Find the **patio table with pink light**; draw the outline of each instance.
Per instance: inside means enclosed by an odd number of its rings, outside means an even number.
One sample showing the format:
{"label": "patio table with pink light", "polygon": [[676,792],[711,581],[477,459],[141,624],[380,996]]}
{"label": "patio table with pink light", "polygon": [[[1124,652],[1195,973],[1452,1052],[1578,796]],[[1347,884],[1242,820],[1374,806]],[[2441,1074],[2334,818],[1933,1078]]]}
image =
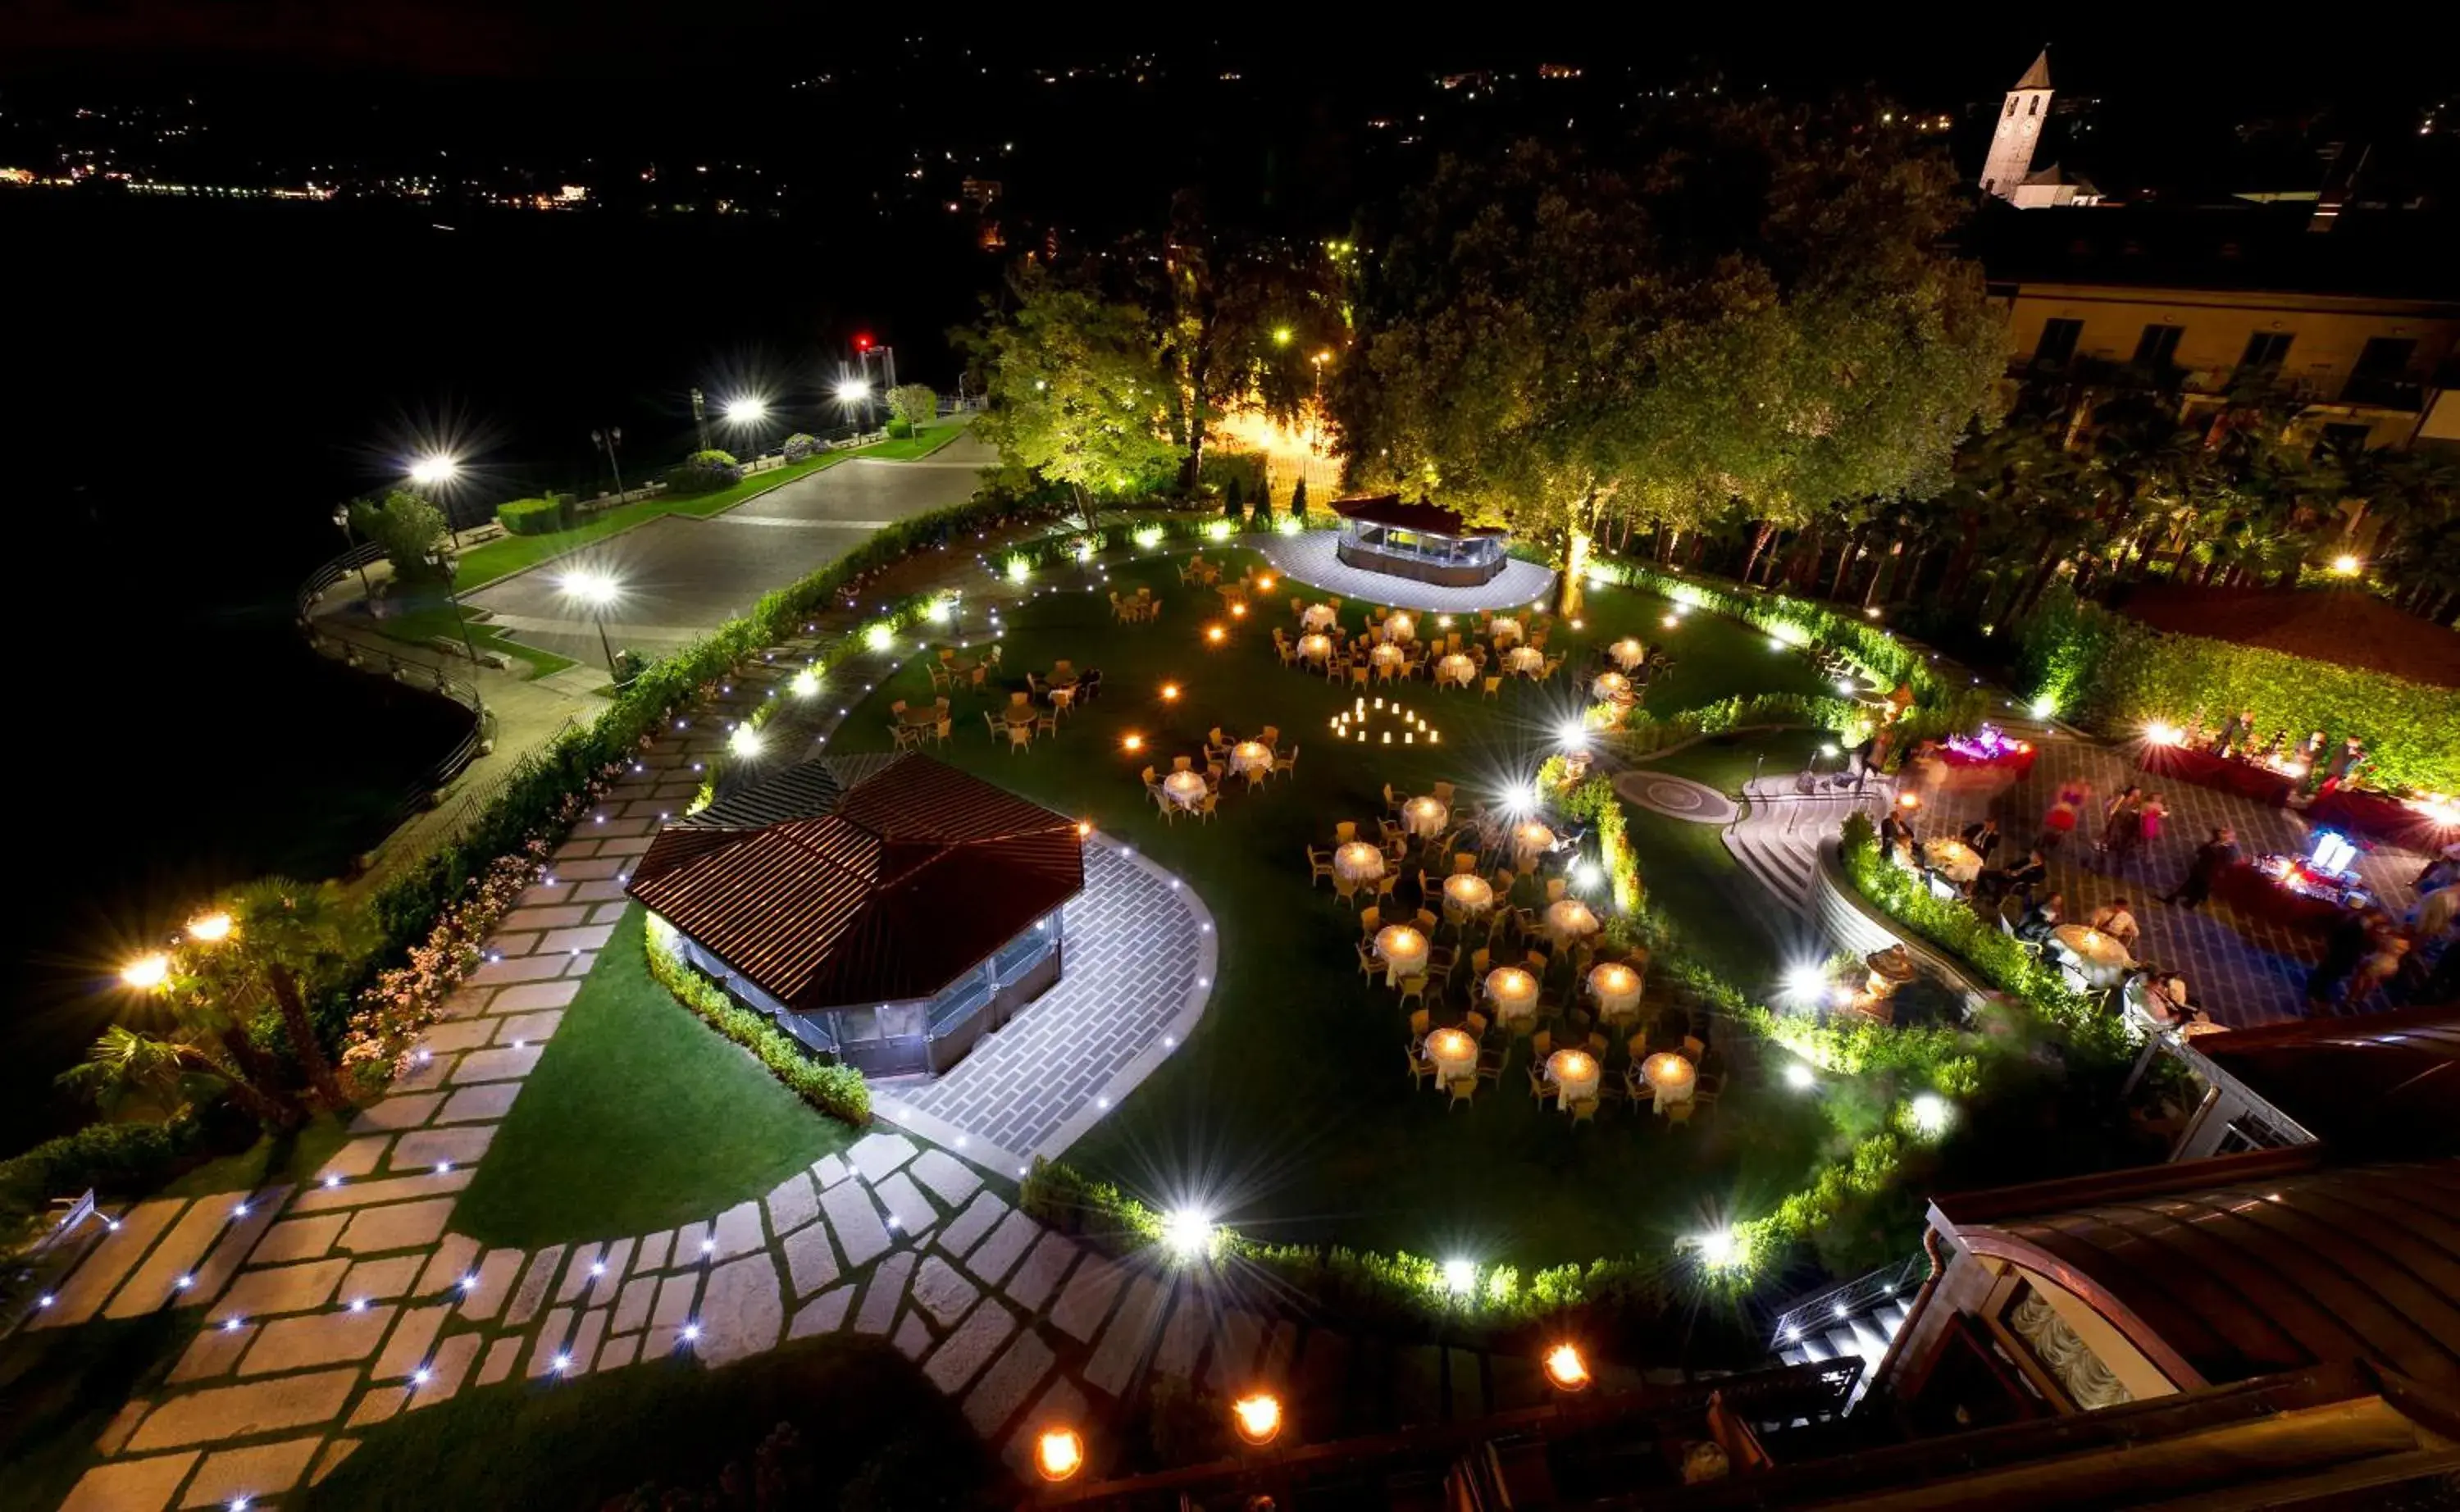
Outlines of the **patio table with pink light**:
{"label": "patio table with pink light", "polygon": [[1478,918],[1488,912],[1494,905],[1494,892],[1491,884],[1484,879],[1474,874],[1465,873],[1447,877],[1442,886],[1444,911],[1457,921]]}
{"label": "patio table with pink light", "polygon": [[1591,694],[1598,702],[1626,703],[1634,701],[1636,697],[1633,686],[1628,678],[1620,672],[1610,671],[1600,673],[1593,681],[1591,687]]}
{"label": "patio table with pink light", "polygon": [[1191,771],[1174,773],[1162,780],[1161,786],[1170,799],[1183,808],[1193,808],[1201,800],[1207,790],[1205,779],[1201,775]]}
{"label": "patio table with pink light", "polygon": [[1492,637],[1495,642],[1517,644],[1522,638],[1522,626],[1517,618],[1498,617],[1492,621],[1491,631]]}
{"label": "patio table with pink light", "polygon": [[1555,844],[1557,837],[1546,824],[1533,820],[1517,824],[1512,832],[1516,868],[1527,870],[1538,856]]}
{"label": "patio table with pink light", "polygon": [[1415,639],[1415,622],[1413,617],[1407,613],[1397,612],[1389,616],[1384,623],[1383,633],[1388,642],[1406,643]]}
{"label": "patio table with pink light", "polygon": [[1399,645],[1389,643],[1377,644],[1369,653],[1370,662],[1379,669],[1398,667],[1406,661],[1406,651]]}
{"label": "patio table with pink light", "polygon": [[1502,663],[1506,670],[1513,672],[1525,674],[1535,672],[1542,669],[1544,662],[1543,652],[1532,647],[1516,646],[1503,654]]}

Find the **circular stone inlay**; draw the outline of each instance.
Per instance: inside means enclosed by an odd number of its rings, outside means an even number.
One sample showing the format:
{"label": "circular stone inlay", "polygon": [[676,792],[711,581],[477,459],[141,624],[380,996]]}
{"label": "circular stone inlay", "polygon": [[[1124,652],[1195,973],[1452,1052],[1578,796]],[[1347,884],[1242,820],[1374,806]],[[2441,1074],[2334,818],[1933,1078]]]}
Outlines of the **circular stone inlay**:
{"label": "circular stone inlay", "polygon": [[1724,794],[1707,785],[1673,776],[1630,771],[1616,777],[1614,785],[1619,796],[1628,802],[1665,816],[1701,823],[1724,824],[1738,817],[1739,809]]}

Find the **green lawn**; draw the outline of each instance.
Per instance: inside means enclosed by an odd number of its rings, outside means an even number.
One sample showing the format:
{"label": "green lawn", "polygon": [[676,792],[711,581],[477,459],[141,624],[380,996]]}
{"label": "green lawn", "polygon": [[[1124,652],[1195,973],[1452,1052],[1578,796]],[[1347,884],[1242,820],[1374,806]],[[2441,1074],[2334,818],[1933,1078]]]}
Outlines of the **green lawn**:
{"label": "green lawn", "polygon": [[966,420],[951,419],[922,426],[913,436],[875,443],[856,450],[853,455],[861,457],[901,460],[909,460],[926,457],[949,443],[965,428]]}
{"label": "green lawn", "polygon": [[[439,597],[371,622],[376,629],[387,638],[411,645],[429,646],[440,638],[458,644],[459,636],[455,607]],[[503,630],[477,617],[477,611],[463,607],[456,615],[467,623],[470,641],[482,654],[491,650],[512,658],[516,668],[526,668],[522,675],[529,678],[544,676],[575,665],[571,659],[509,639]]]}
{"label": "green lawn", "polygon": [[331,1114],[319,1114],[295,1130],[280,1135],[261,1136],[245,1149],[203,1162],[168,1183],[156,1195],[192,1197],[281,1183],[298,1184],[306,1181],[351,1138],[345,1120]]}
{"label": "green lawn", "polygon": [[[882,1339],[823,1334],[710,1371],[685,1357],[547,1386],[514,1381],[467,1391],[433,1409],[401,1415],[364,1433],[360,1446],[326,1482],[298,1496],[297,1505],[359,1512],[452,1507],[751,1506],[755,1451],[785,1424],[794,1447],[774,1454],[757,1505],[765,1507],[952,1508],[1006,1504],[1007,1477],[948,1399]],[[714,1499],[732,1466],[743,1494]]]}
{"label": "green lawn", "polygon": [[649,976],[642,950],[644,912],[628,908],[501,1127],[455,1215],[456,1228],[491,1245],[531,1246],[562,1241],[652,1231],[709,1217],[748,1198],[763,1195],[795,1170],[853,1142],[854,1130],[816,1112],[782,1086],[747,1054],[700,1023]]}
{"label": "green lawn", "polygon": [[[1325,888],[1308,889],[1302,847],[1328,843],[1335,820],[1376,819],[1382,783],[1411,792],[1447,778],[1478,795],[1527,779],[1585,699],[1565,678],[1546,687],[1510,684],[1498,702],[1406,684],[1398,696],[1440,734],[1439,745],[1335,745],[1327,723],[1357,695],[1277,664],[1265,627],[1286,621],[1285,592],[1244,623],[1219,618],[1161,562],[1111,569],[1110,589],[1148,583],[1167,606],[1158,627],[1118,628],[1074,569],[1048,576],[1049,592],[1007,615],[1006,666],[1017,678],[1062,656],[1105,671],[1102,700],[1069,719],[1056,744],[1015,756],[991,744],[967,694],[945,758],[1069,813],[1083,815],[1191,881],[1219,923],[1220,974],[1199,1033],[1069,1154],[1071,1161],[1165,1202],[1198,1194],[1253,1236],[1548,1264],[1665,1248],[1736,1206],[1752,1212],[1800,1185],[1824,1131],[1815,1110],[1779,1092],[1738,1086],[1712,1118],[1682,1131],[1621,1110],[1580,1131],[1529,1098],[1518,1058],[1473,1108],[1450,1113],[1432,1093],[1412,1088],[1398,1060],[1407,1031],[1389,992],[1359,978],[1350,946],[1358,927]],[[1566,674],[1586,665],[1598,644],[1625,632],[1673,640],[1682,666],[1653,696],[1675,708],[1761,689],[1818,690],[1815,671],[1742,627],[1696,613],[1668,632],[1662,600],[1617,587],[1593,596],[1581,633],[1559,633],[1554,649],[1573,652]],[[1163,825],[1137,783],[1137,768],[1196,751],[1214,723],[1243,735],[1270,721],[1302,749],[1298,775],[1250,796],[1236,782],[1216,823]],[[919,657],[877,690],[830,743],[847,753],[885,747],[888,700],[932,696]],[[1702,884],[1700,855],[1667,846],[1651,858],[1651,890],[1681,921]],[[1719,963],[1755,986],[1780,966],[1738,942]],[[1206,624],[1240,625],[1227,646],[1207,647]],[[1176,703],[1158,697],[1165,681],[1184,689]],[[1121,744],[1131,732],[1148,743],[1133,756]]]}
{"label": "green lawn", "polygon": [[[1720,826],[1676,820],[1625,804],[1626,821],[1655,905],[1684,946],[1713,970],[1747,989],[1771,988],[1771,965],[1784,966],[1777,953],[1784,941],[1765,889],[1742,869],[1723,845]],[[1765,756],[1770,771],[1794,771],[1827,737],[1823,733],[1792,731],[1710,738],[1644,765],[1643,770],[1687,777],[1733,795],[1755,771],[1755,758]]]}

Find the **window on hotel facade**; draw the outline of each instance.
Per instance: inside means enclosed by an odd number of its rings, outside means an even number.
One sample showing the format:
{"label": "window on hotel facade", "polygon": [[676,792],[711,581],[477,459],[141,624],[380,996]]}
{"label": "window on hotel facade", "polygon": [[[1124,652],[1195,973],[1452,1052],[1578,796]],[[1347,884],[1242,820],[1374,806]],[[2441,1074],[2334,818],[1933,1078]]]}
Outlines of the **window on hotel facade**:
{"label": "window on hotel facade", "polygon": [[2037,366],[2053,367],[2063,366],[2071,359],[2080,342],[2084,322],[2076,319],[2053,318],[2046,321],[2032,359]]}
{"label": "window on hotel facade", "polygon": [[2176,350],[2183,335],[2183,327],[2158,323],[2147,325],[2143,330],[2132,361],[2135,367],[2151,370],[2165,369],[2174,365]]}
{"label": "window on hotel facade", "polygon": [[2294,336],[2293,332],[2259,331],[2250,335],[2239,365],[2247,369],[2276,372],[2283,366]]}

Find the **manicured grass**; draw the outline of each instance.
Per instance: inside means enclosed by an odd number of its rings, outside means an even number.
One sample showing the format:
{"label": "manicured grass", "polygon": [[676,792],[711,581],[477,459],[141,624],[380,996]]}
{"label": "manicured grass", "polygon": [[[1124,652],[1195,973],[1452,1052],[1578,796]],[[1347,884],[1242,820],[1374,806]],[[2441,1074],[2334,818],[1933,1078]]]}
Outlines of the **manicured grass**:
{"label": "manicured grass", "polygon": [[965,421],[951,419],[921,427],[913,436],[882,441],[857,449],[852,455],[867,458],[906,460],[926,457],[949,443],[965,429]]}
{"label": "manicured grass", "polygon": [[[431,1410],[405,1413],[365,1433],[355,1453],[321,1486],[293,1495],[306,1507],[423,1512],[443,1507],[751,1506],[753,1481],[763,1480],[758,1506],[964,1507],[1007,1504],[1013,1484],[965,1422],[955,1399],[944,1396],[884,1340],[822,1334],[711,1371],[684,1356],[548,1386],[513,1382],[468,1391]],[[781,1483],[754,1475],[755,1452],[786,1424],[795,1444],[771,1460]],[[740,1483],[741,1496],[716,1497],[721,1476]]]}
{"label": "manicured grass", "polygon": [[742,1051],[699,1022],[649,976],[643,952],[644,911],[628,908],[504,1121],[455,1215],[456,1229],[493,1245],[523,1246],[652,1231],[697,1220],[770,1190],[794,1171],[851,1143],[856,1132],[803,1103]]}
{"label": "manicured grass", "polygon": [[158,1195],[190,1197],[249,1189],[279,1183],[301,1184],[350,1139],[345,1120],[329,1114],[316,1116],[297,1129],[281,1135],[263,1135],[245,1149],[206,1161],[165,1185]]}
{"label": "manicured grass", "polygon": [[[430,646],[440,638],[458,644],[460,633],[454,606],[439,599],[373,621],[374,628],[387,638],[412,645]],[[490,650],[509,656],[528,679],[544,676],[575,665],[571,659],[508,639],[500,628],[477,618],[477,611],[463,607],[457,617],[467,621],[470,641],[483,654]]]}
{"label": "manicured grass", "polygon": [[[1166,603],[1160,625],[1120,628],[1073,569],[1046,576],[1050,591],[1006,614],[1005,665],[1015,680],[1062,657],[1104,671],[1102,699],[1066,720],[1056,743],[1015,755],[991,743],[976,710],[1007,695],[957,697],[958,734],[942,757],[1096,824],[1187,879],[1214,912],[1222,954],[1214,994],[1198,1032],[1067,1156],[1071,1161],[1166,1203],[1198,1197],[1249,1235],[1544,1265],[1666,1249],[1728,1210],[1758,1211],[1804,1182],[1824,1129],[1816,1111],[1780,1090],[1736,1085],[1712,1116],[1680,1131],[1646,1114],[1617,1109],[1582,1130],[1528,1097],[1524,1050],[1473,1107],[1449,1113],[1435,1093],[1412,1087],[1400,1059],[1408,1030],[1389,990],[1360,977],[1351,948],[1359,926],[1324,885],[1310,890],[1302,847],[1328,844],[1337,820],[1374,820],[1384,782],[1411,793],[1447,778],[1476,798],[1526,780],[1585,701],[1568,675],[1590,666],[1598,646],[1625,632],[1673,640],[1682,663],[1664,696],[1679,706],[1771,687],[1816,691],[1816,672],[1743,628],[1695,613],[1672,632],[1659,628],[1662,601],[1617,587],[1594,595],[1578,634],[1560,628],[1552,650],[1570,652],[1564,677],[1543,688],[1511,682],[1497,701],[1405,683],[1396,695],[1440,733],[1439,745],[1335,744],[1327,723],[1358,694],[1276,663],[1266,627],[1289,620],[1283,588],[1241,623],[1207,611],[1215,601],[1179,586],[1171,561],[1115,567],[1098,588],[1132,589],[1141,579]],[[1198,752],[1209,725],[1248,735],[1269,721],[1302,748],[1297,774],[1251,794],[1234,780],[1215,823],[1162,822],[1137,783],[1138,768]],[[832,751],[885,748],[888,700],[932,697],[919,656],[879,688],[830,742]],[[1692,855],[1670,850],[1653,861],[1648,884],[1661,901],[1698,888]],[[1774,974],[1772,963],[1737,942],[1737,975],[1754,987]],[[1226,646],[1208,647],[1202,631],[1212,622],[1239,627]],[[1237,574],[1244,554],[1210,547]],[[1132,732],[1148,743],[1133,756],[1121,744]],[[1184,690],[1174,703],[1158,697],[1165,681]]]}
{"label": "manicured grass", "polygon": [[584,544],[666,515],[710,516],[787,482],[837,464],[857,452],[829,452],[750,477],[727,489],[689,497],[657,497],[608,509],[571,530],[526,536],[507,535],[464,551],[457,558],[455,586],[462,593]]}
{"label": "manicured grass", "polygon": [[[1750,991],[1773,987],[1771,966],[1782,969],[1787,926],[1762,885],[1742,870],[1722,842],[1720,826],[1677,820],[1625,804],[1626,821],[1651,890],[1652,904],[1664,916],[1683,947],[1719,974]],[[1776,732],[1750,735],[1712,737],[1639,768],[1686,777],[1733,795],[1754,772],[1756,759],[1764,755],[1769,771],[1793,771],[1828,737],[1816,732]]]}

